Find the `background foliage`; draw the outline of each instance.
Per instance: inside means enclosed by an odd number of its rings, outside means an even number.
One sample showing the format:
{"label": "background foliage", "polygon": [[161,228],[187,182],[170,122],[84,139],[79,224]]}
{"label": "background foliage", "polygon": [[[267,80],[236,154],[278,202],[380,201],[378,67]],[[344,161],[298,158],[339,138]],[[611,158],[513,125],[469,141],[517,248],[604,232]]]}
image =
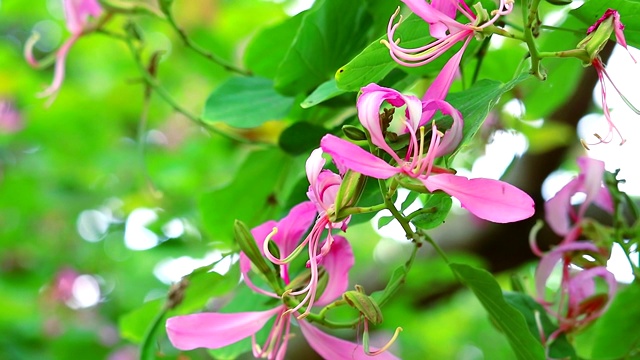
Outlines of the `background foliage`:
{"label": "background foliage", "polygon": [[[146,67],[152,54],[159,52],[157,78],[176,103],[203,121],[196,125],[155,93],[146,102],[144,80],[127,43],[100,32],[83,37],[70,51],[64,86],[51,106],[35,96],[51,80],[52,70],[34,71],[22,57],[24,43],[34,28],[43,32],[39,58],[56,49],[67,35],[59,1],[0,1],[0,97],[14,102],[25,124],[19,132],[0,130],[0,326],[0,358],[73,359],[80,353],[97,358],[123,359],[136,357],[149,326],[157,318],[170,284],[197,267],[208,265],[237,248],[233,240],[233,219],[241,219],[250,226],[281,216],[305,197],[304,161],[325,133],[339,134],[342,124],[354,124],[357,89],[373,81],[420,94],[450,55],[417,70],[397,66],[378,41],[399,1],[367,0],[318,0],[310,10],[296,14],[293,1],[223,0],[175,1],[174,19],[193,42],[251,74],[234,74],[185,46],[178,34],[162,18],[142,12],[115,16],[107,28],[121,34],[126,24],[135,24],[143,41],[142,62]],[[542,181],[559,167],[574,167],[572,159],[581,149],[574,129],[580,117],[598,109],[591,102],[596,73],[572,59],[551,59],[543,63],[550,77],[547,82],[516,76],[526,51],[516,41],[504,40],[485,49],[475,40],[465,54],[462,76],[448,99],[466,115],[465,146],[454,161],[468,169],[485,152],[484,144],[495,129],[515,129],[528,138],[528,151],[513,161],[504,177],[529,192],[542,210]],[[384,307],[385,322],[378,328],[385,338],[398,326],[405,328],[394,351],[405,358],[460,359],[510,359],[514,357],[507,338],[497,330],[471,290],[463,289],[447,266],[424,248],[399,294]],[[432,234],[457,263],[471,264],[494,272],[503,288],[510,289],[509,276],[517,276],[529,287],[535,264],[526,239],[535,219],[498,227],[479,222],[459,210]],[[348,235],[357,258],[351,281],[373,291],[381,289],[410,253],[409,245],[377,233],[367,217],[355,218]],[[205,269],[190,276],[193,287],[183,304],[168,315],[190,313],[208,306],[237,310],[252,306],[250,294],[238,295],[228,305],[224,297],[235,284],[238,268],[232,267],[225,277]],[[608,340],[594,343],[586,332],[578,353],[589,358],[609,358],[606,341],[637,349],[637,338],[610,336]],[[602,13],[602,1],[592,0],[572,14],[560,16],[562,26],[584,30]],[[639,46],[638,1],[606,1],[619,4],[630,45]],[[550,51],[576,47],[583,34],[541,33],[540,48]],[[428,41],[427,25],[409,16],[399,33],[407,47]],[[160,330],[150,346],[159,358],[179,357]],[[194,358],[230,358],[243,351],[242,345],[215,352],[197,351],[189,354]],[[639,294],[632,286],[612,309],[635,308]],[[613,311],[590,331],[601,335],[621,314]],[[295,338],[291,358],[307,351],[304,342]],[[82,274],[85,286],[69,295],[70,284]],[[505,104],[515,104],[526,110],[519,115],[505,110]],[[558,242],[551,231],[539,235],[546,244]],[[544,14],[557,10],[553,5],[542,3]],[[484,273],[472,273],[467,279],[481,279]],[[161,15],[156,3],[144,2]],[[234,139],[219,135],[219,131],[232,134]],[[455,272],[469,271],[461,264]],[[475,71],[480,82],[471,83]]]}

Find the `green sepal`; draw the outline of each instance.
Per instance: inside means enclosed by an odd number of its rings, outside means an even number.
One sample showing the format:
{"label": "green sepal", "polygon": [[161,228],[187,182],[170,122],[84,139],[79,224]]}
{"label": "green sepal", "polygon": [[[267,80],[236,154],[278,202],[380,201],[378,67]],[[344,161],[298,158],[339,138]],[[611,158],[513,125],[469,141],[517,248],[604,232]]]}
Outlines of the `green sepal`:
{"label": "green sepal", "polygon": [[597,58],[609,40],[614,31],[614,20],[613,16],[610,16],[602,21],[594,31],[590,33],[578,44],[577,48],[586,50],[589,57],[590,63],[582,65],[588,66]]}
{"label": "green sepal", "polygon": [[241,250],[249,259],[253,265],[257,268],[260,273],[263,274],[270,283],[275,286],[277,282],[274,270],[268,265],[259,249],[253,236],[245,224],[239,220],[235,220],[234,227],[234,231],[235,239]]}
{"label": "green sepal", "polygon": [[343,220],[346,216],[341,215],[341,211],[357,204],[361,196],[366,185],[367,177],[357,172],[347,170],[343,178],[335,200],[335,212],[329,216],[333,223]]}
{"label": "green sepal", "polygon": [[352,140],[356,141],[367,140],[367,138],[366,133],[359,128],[355,126],[351,125],[343,125],[342,130],[346,137]]}

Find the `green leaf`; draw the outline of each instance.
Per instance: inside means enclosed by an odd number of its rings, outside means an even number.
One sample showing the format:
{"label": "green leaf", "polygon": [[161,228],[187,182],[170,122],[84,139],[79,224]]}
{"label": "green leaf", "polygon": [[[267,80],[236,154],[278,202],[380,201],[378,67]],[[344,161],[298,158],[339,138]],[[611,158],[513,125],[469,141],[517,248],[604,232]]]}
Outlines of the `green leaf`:
{"label": "green leaf", "polygon": [[338,88],[335,79],[331,79],[323,83],[314,90],[300,105],[303,108],[308,108],[316,105],[320,103],[342,94],[346,92],[346,91]]}
{"label": "green leaf", "polygon": [[249,69],[256,75],[273,79],[276,76],[278,68],[287,53],[306,12],[306,11],[298,14],[274,26],[264,29],[251,39],[244,55],[244,62],[247,68]]}
{"label": "green leaf", "polygon": [[279,67],[275,80],[275,88],[284,94],[291,95],[309,91],[320,84],[330,79],[338,68],[356,54],[366,43],[366,37],[358,34],[365,34],[371,22],[371,16],[367,13],[364,0],[321,0],[316,2],[311,10],[305,13],[299,28],[287,54]]}
{"label": "green leaf", "polygon": [[640,48],[640,17],[637,16],[640,12],[640,1],[636,0],[618,0],[596,1],[587,1],[579,8],[569,13],[580,19],[588,26],[594,24],[604,13],[609,8],[617,10],[620,14],[620,21],[625,25],[624,33],[627,43],[633,47]]}
{"label": "green leaf", "polygon": [[207,266],[203,268],[207,272],[199,272],[196,270],[186,277],[188,280],[188,285],[185,290],[183,301],[174,309],[170,313],[171,315],[186,314],[201,310],[212,298],[224,295],[233,289],[237,284],[239,280],[239,266],[236,262],[224,276],[210,270],[213,266]]}
{"label": "green leaf", "polygon": [[288,159],[280,150],[272,149],[251,152],[231,183],[227,185],[206,193],[201,197],[199,206],[204,227],[214,241],[221,241],[231,245],[233,237],[233,224],[236,219],[242,220],[247,226],[252,227],[271,217],[273,208],[272,198],[276,195],[276,188],[283,169],[275,165],[286,163]]}
{"label": "green leaf", "polygon": [[279,138],[278,143],[281,148],[288,153],[294,155],[299,155],[305,153],[309,153],[315,148],[319,147],[320,139],[329,132],[325,128],[306,122],[296,122],[282,132]]}
{"label": "green leaf", "polygon": [[502,291],[499,285],[490,273],[484,270],[475,268],[465,264],[450,263],[450,267],[464,285],[470,288],[487,311],[496,325],[499,327],[506,336],[518,360],[532,360],[545,359],[545,353],[541,343],[532,336],[523,315],[506,302],[503,296]]}
{"label": "green leaf", "polygon": [[409,192],[404,200],[401,205],[400,210],[402,212],[403,212],[413,204],[419,196],[421,194],[417,192]]}
{"label": "green leaf", "polygon": [[416,227],[423,229],[431,229],[440,226],[446,218],[452,206],[452,201],[450,195],[443,193],[436,193],[434,194],[430,195],[422,210],[417,210],[420,214],[412,218],[411,221]]}
{"label": "green leaf", "polygon": [[160,298],[145,303],[140,307],[119,317],[118,325],[121,337],[134,343],[141,343],[145,336],[149,325],[157,315],[164,308],[165,298]]}
{"label": "green leaf", "polygon": [[378,219],[377,227],[379,229],[387,225],[392,222],[395,218],[392,216],[383,216]]}
{"label": "green leaf", "polygon": [[[547,73],[548,78],[545,82],[533,77],[523,83],[521,96],[526,108],[523,118],[533,120],[547,117],[567,100],[573,93],[584,71],[595,71],[591,69],[585,69],[580,61],[576,59],[550,58],[543,60],[542,65]],[[583,36],[570,32],[562,32],[562,34],[550,34],[542,39],[539,46],[542,51],[557,51],[575,48]],[[577,19],[569,17],[559,27],[564,28],[579,28],[582,24]]]}
{"label": "green leaf", "polygon": [[451,158],[471,141],[482,125],[487,116],[491,110],[498,102],[503,94],[511,90],[516,85],[529,77],[529,73],[524,73],[507,83],[503,83],[491,80],[480,80],[468,89],[460,92],[449,94],[446,100],[462,113],[464,120],[463,137],[457,150],[448,156],[449,160]]}
{"label": "green leaf", "polygon": [[[378,82],[399,65],[391,58],[388,49],[379,41],[388,38],[385,34],[374,41],[355,57],[336,72],[335,77],[338,87],[346,91],[359,91],[361,87],[373,82]],[[424,45],[434,40],[429,34],[427,23],[417,16],[411,14],[403,22],[396,33],[397,37],[401,38],[403,46],[407,47],[411,47]]]}
{"label": "green leaf", "polygon": [[640,331],[638,331],[638,325],[640,321],[640,283],[635,282],[629,285],[617,294],[606,313],[593,325],[594,336],[593,341],[593,347],[591,355],[593,359],[622,359],[632,352],[640,350]]}
{"label": "green leaf", "polygon": [[256,77],[231,77],[211,93],[206,102],[203,116],[206,121],[214,122],[219,121],[231,126],[241,128],[249,128],[256,127],[270,120],[279,120],[286,117],[292,106],[295,99],[283,96],[274,90],[272,80]]}

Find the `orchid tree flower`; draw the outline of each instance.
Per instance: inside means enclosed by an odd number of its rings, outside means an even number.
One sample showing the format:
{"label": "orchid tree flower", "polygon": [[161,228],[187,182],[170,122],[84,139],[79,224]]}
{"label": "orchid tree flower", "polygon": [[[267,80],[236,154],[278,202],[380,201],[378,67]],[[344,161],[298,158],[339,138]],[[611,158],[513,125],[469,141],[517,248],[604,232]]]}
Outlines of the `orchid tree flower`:
{"label": "orchid tree flower", "polygon": [[[319,275],[318,266],[323,263],[324,259],[330,251],[335,238],[333,234],[334,229],[346,230],[350,217],[335,223],[331,220],[331,216],[335,211],[336,196],[342,182],[342,176],[323,169],[326,162],[322,156],[323,150],[319,148],[312,152],[306,163],[306,173],[310,184],[307,195],[317,211],[318,216],[314,225],[308,236],[287,256],[279,258],[269,252],[268,241],[263,242],[263,251],[267,259],[276,264],[284,266],[294,259],[307,245],[309,258],[307,265],[310,269],[311,274],[309,283],[301,289],[292,291],[288,295],[295,296],[305,295],[304,299],[291,311],[297,311],[306,305],[306,309],[299,317],[308,315],[315,302],[318,285]],[[327,235],[323,242],[322,235],[326,229]],[[280,232],[275,227],[273,231]]]}
{"label": "orchid tree flower", "polygon": [[[393,160],[393,165],[352,143],[332,135],[326,135],[321,141],[321,146],[324,151],[331,155],[335,162],[354,171],[379,179],[388,179],[394,176],[406,176],[420,181],[429,192],[440,190],[458,199],[464,208],[480,218],[499,223],[513,222],[528,218],[534,214],[534,202],[525,192],[507,183],[491,179],[469,179],[465,177],[451,174],[450,170],[440,168],[434,165],[434,160],[455,150],[461,140],[462,118],[460,112],[443,100],[430,100],[424,103],[414,96],[404,95],[394,90],[371,84],[363,88],[357,104],[359,120],[368,131],[373,144],[388,154]],[[401,118],[403,128],[411,137],[406,155],[401,158],[385,141],[385,130],[381,127],[379,111],[384,101],[396,108],[406,106],[405,116]],[[438,110],[453,118],[453,128],[443,134],[439,131],[434,122],[431,126],[432,134],[429,147],[425,149],[423,109]]]}
{"label": "orchid tree flower", "polygon": [[586,50],[589,56],[592,65],[596,71],[601,85],[601,102],[604,114],[609,126],[609,131],[605,137],[595,134],[599,141],[593,144],[608,143],[613,139],[614,132],[617,133],[621,140],[620,146],[626,141],[611,119],[610,111],[607,102],[607,93],[605,83],[605,78],[607,79],[629,108],[640,116],[640,111],[623,95],[613,82],[606,71],[605,66],[600,57],[599,53],[609,39],[611,32],[615,34],[617,43],[625,48],[634,62],[637,63],[629,51],[625,37],[623,32],[624,26],[620,20],[620,14],[615,9],[608,9],[587,31],[587,37],[578,44],[578,47]]}
{"label": "orchid tree flower", "polygon": [[[568,183],[553,197],[545,203],[545,214],[546,222],[556,234],[566,237],[562,243],[568,243],[573,241],[580,235],[582,222],[585,216],[585,212],[592,203],[596,205],[609,213],[613,213],[613,201],[611,195],[608,190],[603,184],[603,178],[605,170],[604,162],[584,156],[577,158],[577,161],[580,171],[579,175]],[[578,193],[584,193],[586,197],[583,203],[578,207],[577,211],[571,203],[571,198]],[[535,244],[531,245],[536,254],[542,255]]]}
{"label": "orchid tree flower", "polygon": [[[253,354],[256,358],[285,359],[292,321],[297,321],[304,336],[310,345],[318,354],[327,359],[371,359],[365,353],[363,346],[326,334],[306,320],[294,320],[292,309],[284,302],[270,310],[235,313],[201,313],[169,318],[166,323],[167,333],[172,344],[180,350],[191,350],[197,348],[206,348],[215,349],[224,347],[251,336]],[[315,206],[310,202],[305,202],[293,208],[287,216],[278,222],[271,221],[254,228],[252,232],[258,247],[262,249],[274,225],[280,230],[270,238],[284,255],[295,249],[315,218]],[[348,288],[348,273],[354,263],[354,257],[349,243],[342,236],[334,236],[332,250],[323,259],[322,265],[328,278],[326,286],[316,302],[319,305],[326,305],[337,299]],[[272,317],[276,319],[263,346],[258,345],[255,336]],[[248,257],[241,253],[240,266],[245,283],[250,284],[247,280],[251,265]],[[283,282],[287,285],[291,284],[288,264],[280,265],[280,275]],[[278,299],[282,299],[277,294],[258,288],[252,283],[251,288],[261,294]],[[391,353],[384,352],[377,358],[384,359],[397,359]]]}
{"label": "orchid tree flower", "polygon": [[[428,23],[431,36],[437,40],[417,48],[405,48],[400,46],[400,39],[394,39],[395,33],[402,21],[402,15],[395,25],[394,20],[398,15],[400,8],[393,14],[388,24],[387,33],[387,40],[381,40],[383,44],[389,48],[391,57],[400,65],[414,67],[425,65],[439,57],[458,43],[463,42],[461,49],[449,60],[438,77],[440,81],[448,85],[444,87],[445,92],[438,97],[433,94],[425,95],[424,101],[429,98],[436,99],[444,99],[459,66],[463,54],[471,39],[476,34],[483,31],[486,27],[493,25],[501,16],[509,14],[513,8],[514,0],[500,0],[497,10],[492,11],[491,18],[481,6],[475,15],[463,0],[401,0],[408,6],[410,10]],[[468,19],[469,23],[465,24],[455,21],[458,11]]]}
{"label": "orchid tree flower", "polygon": [[[89,17],[99,17],[103,10],[98,0],[63,0],[63,4],[65,15],[66,25],[72,36],[57,50],[55,57],[56,59],[53,82],[49,87],[39,94],[40,97],[51,97],[51,101],[53,101],[63,82],[65,74],[65,64],[67,55],[70,49],[77,40],[83,35],[89,24]],[[27,61],[32,67],[40,67],[40,63],[35,58],[33,54],[33,48],[39,37],[39,33],[35,33],[26,41],[24,53]]]}
{"label": "orchid tree flower", "polygon": [[[538,296],[538,301],[558,322],[558,329],[550,335],[548,339],[543,339],[543,342],[550,343],[561,334],[581,329],[596,319],[605,312],[617,289],[617,283],[613,274],[608,271],[605,266],[598,264],[598,260],[591,263],[581,256],[585,254],[590,255],[591,259],[606,256],[603,251],[593,244],[586,242],[573,242],[560,245],[545,255],[541,260],[536,271],[536,288]],[[557,296],[554,301],[547,300],[547,290],[546,285],[551,274],[559,263],[562,269],[562,278]],[[598,278],[607,284],[607,293],[598,293],[596,285]],[[580,260],[579,264],[584,268],[580,269],[573,264],[576,258]]]}

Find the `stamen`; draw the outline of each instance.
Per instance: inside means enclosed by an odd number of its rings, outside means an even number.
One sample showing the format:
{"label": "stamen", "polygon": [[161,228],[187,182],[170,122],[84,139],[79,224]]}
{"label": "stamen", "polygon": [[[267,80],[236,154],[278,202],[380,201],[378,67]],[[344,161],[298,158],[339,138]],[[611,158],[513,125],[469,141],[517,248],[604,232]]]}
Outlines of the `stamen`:
{"label": "stamen", "polygon": [[544,332],[544,329],[542,325],[540,314],[540,312],[536,310],[535,312],[534,310],[534,316],[541,341],[542,346],[546,346],[546,336]]}
{"label": "stamen", "polygon": [[34,31],[30,37],[26,40],[24,50],[24,55],[27,61],[32,67],[36,68],[40,66],[40,65],[33,55],[33,49],[35,45],[40,38],[40,34],[38,32]]}
{"label": "stamen", "polygon": [[269,243],[273,237],[277,234],[278,230],[275,226],[270,234],[268,234],[263,243],[263,251],[266,258],[272,262],[277,265],[285,265],[289,263],[298,256],[308,241],[308,237],[297,247],[287,256],[283,259],[277,258],[270,252],[269,247]]}
{"label": "stamen", "polygon": [[424,161],[421,159],[424,153],[424,145],[425,129],[424,125],[419,128],[420,134],[420,141],[418,154],[414,155],[414,160],[418,159],[416,164],[417,166],[413,169],[413,173],[418,176],[424,169],[423,170],[424,165]]}
{"label": "stamen", "polygon": [[376,356],[381,354],[386,351],[391,347],[398,337],[400,332],[403,331],[402,327],[397,327],[391,339],[382,347],[375,351],[370,351],[369,342],[369,337],[368,322],[365,318],[364,322],[363,345],[364,351],[366,355],[372,356]]}

